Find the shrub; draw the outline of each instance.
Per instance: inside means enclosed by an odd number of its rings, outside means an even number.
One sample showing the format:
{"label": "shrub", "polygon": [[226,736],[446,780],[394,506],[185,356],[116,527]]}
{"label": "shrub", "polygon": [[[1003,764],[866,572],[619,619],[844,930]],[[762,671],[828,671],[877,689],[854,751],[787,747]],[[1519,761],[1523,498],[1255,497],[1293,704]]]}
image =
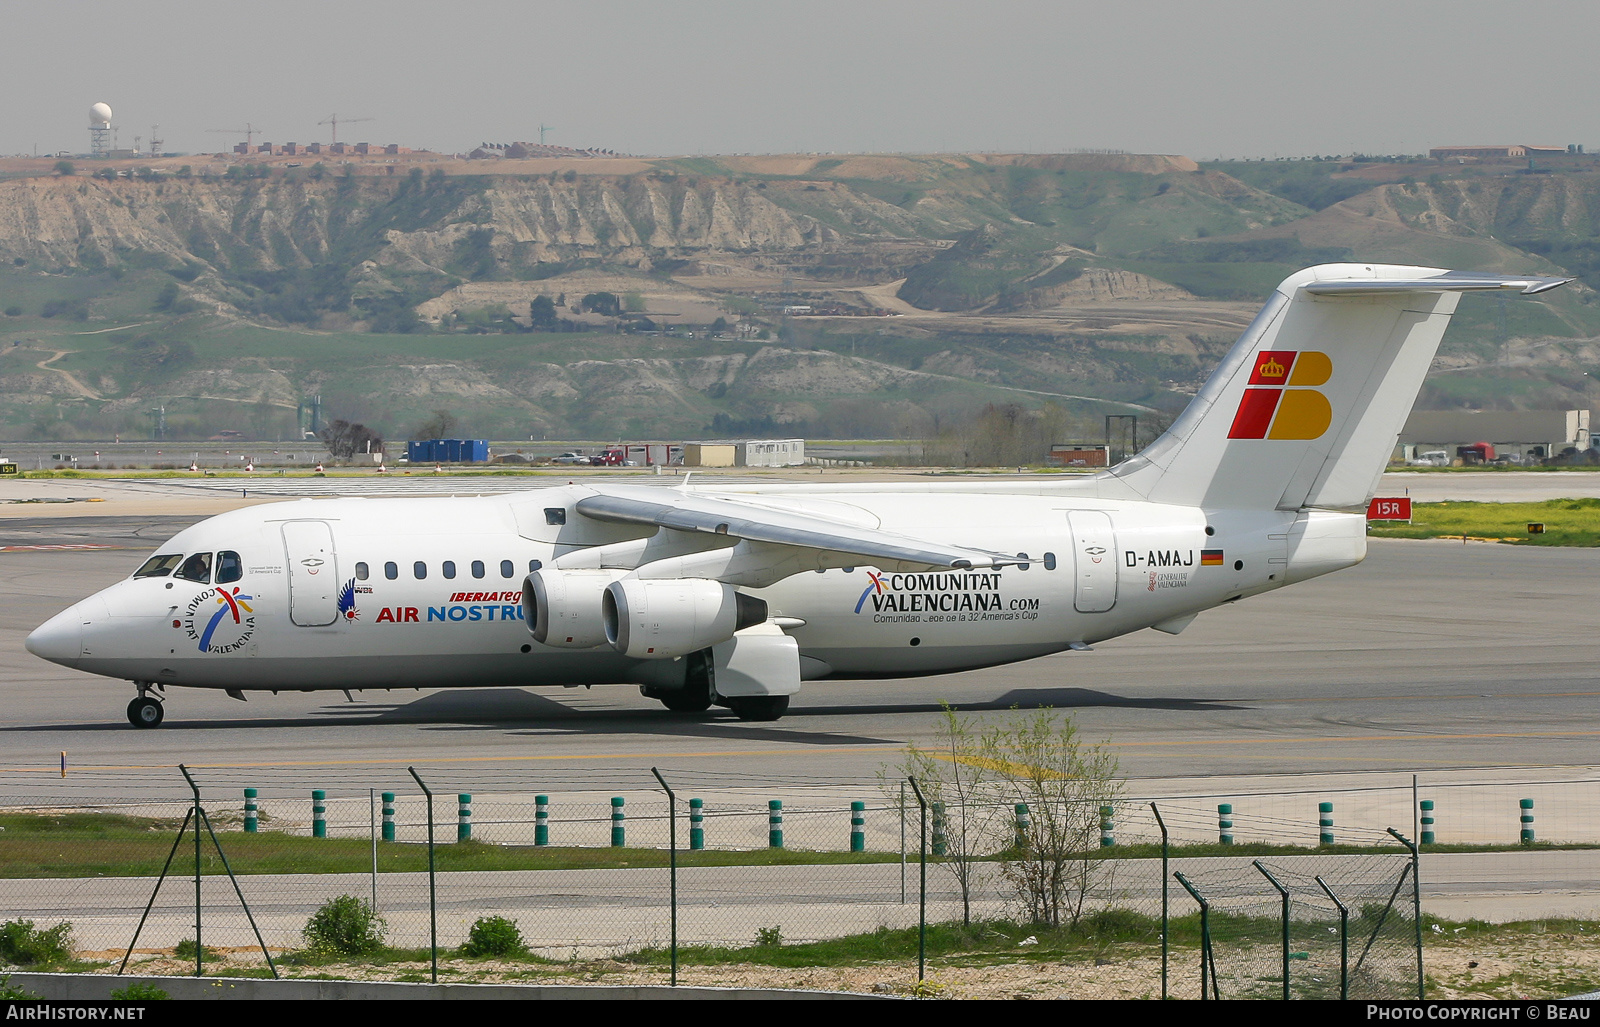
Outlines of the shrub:
{"label": "shrub", "polygon": [[[188,960],[192,960],[196,954],[196,944],[194,939],[184,938],[175,945],[174,953],[176,958]],[[208,946],[203,949],[203,959],[210,961],[214,961],[222,958],[218,951]]]}
{"label": "shrub", "polygon": [[124,1001],[149,1001],[170,1000],[170,995],[157,985],[147,982],[135,982],[124,988],[113,990],[110,994],[110,999]]}
{"label": "shrub", "polygon": [[367,901],[351,895],[343,895],[328,901],[313,914],[303,931],[304,940],[311,951],[321,954],[353,955],[374,952],[382,947],[387,926],[386,922]]}
{"label": "shrub", "polygon": [[0,959],[19,965],[27,965],[65,960],[69,957],[72,929],[71,923],[64,921],[50,928],[39,930],[31,920],[12,920],[0,925]]}
{"label": "shrub", "polygon": [[503,917],[480,917],[472,924],[467,941],[461,947],[461,952],[468,956],[505,956],[517,954],[525,951],[526,946],[515,921]]}
{"label": "shrub", "polygon": [[19,306],[14,304],[7,307],[4,312],[7,317],[20,317],[24,310]]}
{"label": "shrub", "polygon": [[0,977],[0,1001],[11,1001],[34,1000],[41,998],[41,996],[28,992],[17,986],[10,984],[9,977]]}
{"label": "shrub", "polygon": [[760,928],[756,931],[755,944],[761,947],[777,947],[782,945],[784,941],[781,931],[781,924],[770,927]]}

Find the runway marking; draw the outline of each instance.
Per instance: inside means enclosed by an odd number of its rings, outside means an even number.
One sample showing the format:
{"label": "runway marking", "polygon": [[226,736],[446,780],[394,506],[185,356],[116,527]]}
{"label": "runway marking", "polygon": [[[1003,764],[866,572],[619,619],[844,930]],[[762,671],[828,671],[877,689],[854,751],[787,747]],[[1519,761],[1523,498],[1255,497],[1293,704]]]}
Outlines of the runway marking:
{"label": "runway marking", "polygon": [[[536,756],[472,757],[451,758],[427,765],[435,767],[459,763],[560,761],[565,760],[695,758],[731,756],[781,756],[797,754],[795,749],[780,750],[748,750],[674,753],[664,752],[623,753]],[[184,765],[192,769],[239,769],[289,767],[321,767],[367,765],[388,765],[401,766],[418,763],[415,759],[374,759],[368,760],[299,761],[209,764],[189,763]],[[137,765],[114,765],[82,764],[73,768],[85,771],[174,769],[177,764]],[[0,773],[59,773],[59,766],[0,768]],[[878,752],[902,752],[902,747],[877,747],[848,748],[848,754]],[[841,751],[831,748],[821,752]],[[806,750],[807,755],[819,754]]]}
{"label": "runway marking", "polygon": [[0,546],[0,552],[31,551],[76,550],[100,550],[119,549],[124,547],[107,544],[85,543],[74,543],[72,544],[40,544]]}
{"label": "runway marking", "polygon": [[1177,742],[1126,742],[1106,741],[1107,746],[1130,747],[1156,746],[1160,747],[1270,744],[1286,743],[1405,741],[1495,739],[1525,739],[1600,736],[1600,731],[1572,731],[1566,732],[1432,734],[1354,736],[1282,736],[1246,739],[1200,740]]}

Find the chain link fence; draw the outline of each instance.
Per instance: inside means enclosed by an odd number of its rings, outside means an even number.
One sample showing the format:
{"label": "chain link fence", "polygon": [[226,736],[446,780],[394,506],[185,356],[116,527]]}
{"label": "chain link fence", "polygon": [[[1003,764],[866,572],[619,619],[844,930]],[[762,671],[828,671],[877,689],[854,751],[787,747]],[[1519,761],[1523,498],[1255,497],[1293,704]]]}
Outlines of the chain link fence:
{"label": "chain link fence", "polygon": [[[664,772],[674,804],[655,777],[635,771],[563,772],[557,789],[531,771],[458,767],[399,772],[214,768],[192,770],[205,820],[196,847],[192,794],[176,771],[147,800],[109,805],[88,800],[115,771],[74,770],[73,794],[10,795],[0,812],[0,921],[70,922],[77,959],[127,963],[128,972],[171,972],[173,961],[194,961],[203,972],[267,972],[263,948],[279,963],[307,947],[306,925],[333,900],[353,895],[381,916],[389,960],[451,959],[486,916],[513,921],[531,959],[559,964],[601,959],[686,963],[760,961],[782,948],[795,966],[831,942],[927,974],[928,961],[974,945],[1013,952],[1019,961],[1054,945],[1082,995],[1194,998],[1398,998],[1418,995],[1422,971],[1419,867],[1430,867],[1430,850],[1484,840],[1516,844],[1524,833],[1573,841],[1600,789],[1563,782],[1375,787],[1129,799],[1079,812],[1099,825],[1096,842],[1051,863],[1030,849],[1029,826],[1043,811],[994,806],[924,808],[901,782],[741,779],[703,772]],[[1417,827],[1426,842],[1420,860],[1407,845]]]}

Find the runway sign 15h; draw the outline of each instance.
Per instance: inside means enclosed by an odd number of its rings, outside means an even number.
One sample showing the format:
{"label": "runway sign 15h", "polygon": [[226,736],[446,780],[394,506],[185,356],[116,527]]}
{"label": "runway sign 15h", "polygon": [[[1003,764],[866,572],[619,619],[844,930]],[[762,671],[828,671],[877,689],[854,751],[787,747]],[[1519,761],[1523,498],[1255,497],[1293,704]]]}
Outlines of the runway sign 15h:
{"label": "runway sign 15h", "polygon": [[1410,522],[1412,518],[1412,500],[1408,497],[1384,498],[1371,499],[1367,513],[1367,520],[1403,521]]}

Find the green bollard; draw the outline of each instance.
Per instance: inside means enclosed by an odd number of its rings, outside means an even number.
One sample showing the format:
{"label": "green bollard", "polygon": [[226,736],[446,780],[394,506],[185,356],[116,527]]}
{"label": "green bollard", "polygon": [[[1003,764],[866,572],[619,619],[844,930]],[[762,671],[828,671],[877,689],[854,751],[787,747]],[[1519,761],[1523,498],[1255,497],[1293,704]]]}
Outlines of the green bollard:
{"label": "green bollard", "polygon": [[471,840],[471,809],[472,795],[468,793],[458,793],[458,824],[457,839],[458,843]]}
{"label": "green bollard", "polygon": [[861,801],[852,801],[851,806],[850,852],[865,852],[864,828],[865,824],[865,803]]}
{"label": "green bollard", "polygon": [[248,833],[258,833],[258,808],[257,801],[258,791],[254,788],[245,788],[244,793],[244,823],[243,830]]}
{"label": "green bollard", "polygon": [[1422,800],[1420,804],[1421,844],[1427,845],[1435,843],[1436,837],[1434,828],[1435,822],[1434,814],[1435,804],[1433,800]]}
{"label": "green bollard", "polygon": [[1217,804],[1218,815],[1219,845],[1234,845],[1233,829],[1234,825],[1232,820],[1233,808],[1231,804]]}
{"label": "green bollard", "polygon": [[1319,844],[1324,845],[1335,845],[1333,814],[1334,807],[1332,802],[1320,802],[1319,807],[1319,827],[1320,831]]}
{"label": "green bollard", "polygon": [[314,790],[312,793],[313,807],[312,811],[313,817],[312,833],[314,838],[327,838],[326,811],[325,801],[327,793],[323,790]]}
{"label": "green bollard", "polygon": [[1103,804],[1100,808],[1100,829],[1101,833],[1100,840],[1101,847],[1111,847],[1115,846],[1114,829],[1114,807]]}
{"label": "green bollard", "polygon": [[1534,800],[1530,799],[1519,799],[1521,829],[1520,838],[1521,844],[1531,844],[1536,842],[1534,824]]}
{"label": "green bollard", "polygon": [[612,808],[611,817],[611,847],[624,847],[626,843],[625,836],[625,814],[624,807],[625,801],[623,797],[611,797],[610,802]]}
{"label": "green bollard", "polygon": [[396,840],[395,804],[395,793],[385,791],[382,795],[382,840],[391,842]]}
{"label": "green bollard", "polygon": [[783,829],[782,804],[782,800],[769,800],[769,847],[780,849],[784,847]]}
{"label": "green bollard", "polygon": [[1029,837],[1031,825],[1029,808],[1026,803],[1016,803],[1014,807],[1014,848],[1019,851],[1025,851],[1029,846]]}
{"label": "green bollard", "polygon": [[935,801],[931,804],[932,818],[932,829],[931,851],[934,856],[947,856],[948,848],[945,808],[944,803]]}
{"label": "green bollard", "polygon": [[702,799],[692,798],[689,803],[690,811],[689,810],[690,829],[689,834],[691,850],[703,850],[705,846],[703,825],[704,819],[704,804]]}
{"label": "green bollard", "polygon": [[536,807],[535,846],[549,846],[549,833],[548,822],[549,812],[548,807],[549,801],[547,795],[536,795]]}

